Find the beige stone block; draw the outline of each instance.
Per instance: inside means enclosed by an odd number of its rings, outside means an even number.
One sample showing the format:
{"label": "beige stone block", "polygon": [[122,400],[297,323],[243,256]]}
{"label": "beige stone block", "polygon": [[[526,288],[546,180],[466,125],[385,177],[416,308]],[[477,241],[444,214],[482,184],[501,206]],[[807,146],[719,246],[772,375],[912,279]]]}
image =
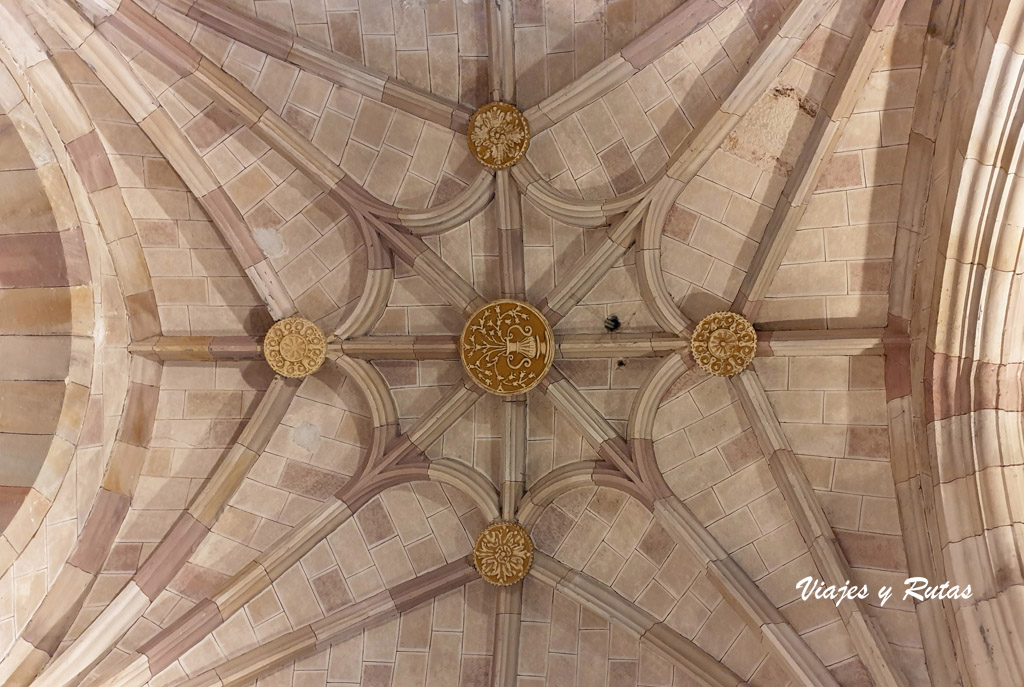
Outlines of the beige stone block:
{"label": "beige stone block", "polygon": [[732,154],[721,151],[716,151],[701,170],[701,175],[718,184],[750,198],[753,193],[761,174],[760,169],[754,164]]}
{"label": "beige stone block", "polygon": [[[712,450],[698,456],[686,463],[666,473],[666,479],[674,494],[680,498],[685,499],[714,485],[729,475],[729,471],[717,450]],[[716,500],[714,504],[716,508],[720,508]]]}
{"label": "beige stone block", "polygon": [[289,93],[298,75],[298,69],[290,64],[281,61],[273,57],[268,57],[252,92],[270,107],[274,112],[281,113]]}
{"label": "beige stone block", "polygon": [[798,454],[831,457],[844,457],[846,440],[846,430],[845,426],[786,423],[783,428],[792,446],[794,452]]}
{"label": "beige stone block", "polygon": [[757,247],[755,243],[738,233],[733,231],[724,225],[703,217],[699,220],[690,243],[693,247],[715,257],[732,266],[745,268],[753,258]]}
{"label": "beige stone block", "polygon": [[48,197],[41,182],[39,174],[34,170],[11,170],[0,172],[0,204],[5,210],[0,219],[0,234],[31,233],[54,231],[58,229]]}
{"label": "beige stone block", "polygon": [[725,512],[730,513],[742,506],[766,494],[776,487],[766,461],[758,461],[714,486],[714,490]]}
{"label": "beige stone block", "polygon": [[885,260],[880,261],[860,262],[848,262],[847,264],[850,293],[888,293],[890,281],[891,263]]}
{"label": "beige stone block", "polygon": [[158,304],[207,304],[207,280],[203,278],[156,278],[152,281]]}
{"label": "beige stone block", "polygon": [[850,359],[843,356],[831,357],[799,357],[791,358],[789,362],[789,389],[819,389],[842,390],[849,388],[850,380],[849,368]]}
{"label": "beige stone block", "polygon": [[56,381],[66,379],[69,370],[71,341],[68,337],[54,336],[5,336],[0,339],[0,359],[5,360],[5,368],[0,373],[0,380],[19,380]]}
{"label": "beige stone block", "polygon": [[695,453],[700,454],[717,445],[739,434],[750,425],[738,402],[733,404],[693,424],[685,429],[687,437],[690,441]]}
{"label": "beige stone block", "polygon": [[356,141],[350,141],[345,147],[344,154],[340,163],[341,168],[349,175],[360,184],[364,182],[376,156],[376,150]]}
{"label": "beige stone block", "polygon": [[225,190],[237,206],[240,212],[247,212],[273,188],[273,182],[260,165],[252,165],[241,174],[224,186]]}
{"label": "beige stone block", "polygon": [[[653,128],[645,113],[645,110],[630,84],[626,83],[607,94],[604,99],[628,147],[633,150],[654,137],[655,133]],[[653,68],[649,70],[651,85],[660,81],[660,77]],[[640,88],[646,99],[655,95]],[[667,87],[662,95],[668,96]]]}
{"label": "beige stone block", "polygon": [[837,151],[864,149],[873,149],[882,145],[882,133],[879,112],[865,112],[851,115],[837,145]]}
{"label": "beige stone block", "polygon": [[876,71],[870,75],[861,94],[854,111],[858,113],[881,110],[887,110],[913,107],[916,94],[920,70],[911,68],[886,71]]}
{"label": "beige stone block", "polygon": [[327,80],[305,71],[301,71],[289,96],[290,102],[314,114],[320,114],[324,109],[333,86]]}
{"label": "beige stone block", "polygon": [[186,194],[182,192],[156,189],[122,189],[122,194],[126,205],[133,218],[144,219],[189,219]]}
{"label": "beige stone block", "polygon": [[600,164],[593,147],[587,137],[578,119],[570,117],[552,127],[551,134],[571,173],[574,178],[580,178],[595,168]]}
{"label": "beige stone block", "polygon": [[880,327],[885,326],[887,319],[888,294],[871,295],[829,296],[827,300],[829,327]]}
{"label": "beige stone block", "polygon": [[768,571],[773,571],[807,551],[807,546],[795,522],[791,521],[759,539],[755,544],[757,550]]}
{"label": "beige stone block", "polygon": [[848,191],[850,223],[854,225],[893,222],[897,219],[899,207],[900,185],[889,185]]}
{"label": "beige stone block", "polygon": [[5,410],[0,420],[0,431],[4,432],[24,434],[48,434],[53,432],[56,428],[64,398],[66,387],[63,381],[0,381],[0,402]]}
{"label": "beige stone block", "polygon": [[434,183],[438,181],[442,166],[448,150],[453,142],[452,133],[436,125],[428,123],[424,126],[419,139],[414,150],[412,160],[409,167],[410,171],[427,180]]}
{"label": "beige stone block", "polygon": [[904,109],[890,109],[880,113],[881,121],[881,144],[885,146],[897,146],[906,145],[909,141],[909,137],[913,116],[913,107]]}
{"label": "beige stone block", "polygon": [[847,196],[844,191],[824,193],[816,193],[812,196],[798,226],[802,228],[830,227],[847,225],[851,216],[847,204]]}
{"label": "beige stone block", "polygon": [[732,194],[730,190],[699,176],[692,179],[686,186],[679,196],[678,203],[694,210],[708,218],[719,220],[723,217]]}
{"label": "beige stone block", "polygon": [[375,160],[370,170],[365,184],[366,190],[388,203],[392,203],[396,197],[402,180],[405,175],[411,161],[410,157],[393,148],[385,146]]}
{"label": "beige stone block", "polygon": [[352,131],[352,138],[375,149],[380,149],[396,111],[393,107],[364,97],[360,103]]}
{"label": "beige stone block", "polygon": [[894,490],[891,472],[887,463],[875,461],[856,460],[847,458],[836,462],[835,476],[833,482],[833,488],[837,491],[854,494],[884,497],[890,497],[894,495]]}
{"label": "beige stone block", "polygon": [[644,111],[648,111],[657,104],[670,96],[665,80],[653,63],[642,69],[627,82]]}
{"label": "beige stone block", "polygon": [[300,627],[323,617],[323,613],[310,586],[300,567],[296,566],[291,568],[283,574],[275,581],[273,586],[282,605],[286,616],[293,627]]}
{"label": "beige stone block", "polygon": [[594,102],[581,109],[576,116],[595,151],[602,151],[615,141],[621,139],[621,135],[617,126],[612,118],[603,98]]}
{"label": "beige stone block", "polygon": [[245,610],[246,614],[251,621],[253,625],[258,625],[278,615],[283,613],[283,608],[277,595],[273,587],[268,587],[256,595],[250,602],[245,605]]}
{"label": "beige stone block", "polygon": [[184,406],[184,418],[239,417],[241,413],[241,391],[190,390],[185,393]]}
{"label": "beige stone block", "polygon": [[861,391],[837,392],[825,392],[825,422],[832,424],[842,423],[851,424],[863,424],[884,425],[887,421],[887,415],[885,405],[885,396],[883,391]]}
{"label": "beige stone block", "polygon": [[891,258],[897,229],[894,223],[875,224],[829,228],[824,230],[825,249],[828,260],[839,260],[885,258]]}
{"label": "beige stone block", "polygon": [[823,491],[815,491],[829,524],[834,528],[852,530],[860,529],[860,518],[862,510],[863,496],[837,492]]}
{"label": "beige stone block", "polygon": [[901,536],[900,519],[896,500],[891,498],[879,498],[864,496],[862,506],[860,528],[864,531]]}

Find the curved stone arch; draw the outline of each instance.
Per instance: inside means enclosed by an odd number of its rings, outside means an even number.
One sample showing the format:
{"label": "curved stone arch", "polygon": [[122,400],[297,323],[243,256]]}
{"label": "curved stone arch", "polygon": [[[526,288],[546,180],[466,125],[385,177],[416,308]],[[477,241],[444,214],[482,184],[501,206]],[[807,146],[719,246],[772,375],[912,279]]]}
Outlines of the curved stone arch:
{"label": "curved stone arch", "polygon": [[[94,2],[86,3],[96,18],[95,25],[79,17],[73,29],[84,39],[106,21],[117,21],[119,28],[133,36],[156,38],[159,44],[155,47],[182,78],[197,77],[200,87],[241,117],[242,121],[261,139],[334,197],[358,209],[403,226],[407,221],[435,233],[455,227],[467,220],[473,208],[485,203],[493,193],[492,174],[482,168],[476,180],[459,196],[448,203],[421,211],[399,208],[378,199],[357,183],[257,97],[248,91],[234,78],[201,56],[194,47],[170,31],[131,0],[123,0],[113,13],[109,6]],[[106,61],[116,65],[118,73],[129,79],[135,78],[118,53],[110,53],[109,44],[104,43],[95,47],[108,54]],[[145,86],[140,83],[131,87],[145,99],[152,99]],[[152,111],[148,103],[142,102],[140,122]],[[81,45],[84,51],[87,47],[87,40]],[[163,111],[158,102],[155,110]],[[187,183],[189,176],[182,174]],[[204,176],[213,174],[207,170]]]}
{"label": "curved stone arch", "polygon": [[1021,217],[1024,188],[1012,170],[1023,151],[1019,133],[1024,116],[1024,61],[1018,53],[1020,28],[1016,17],[1001,17],[993,10],[977,61],[988,65],[983,78],[976,79],[967,98],[978,103],[978,116],[963,129],[970,132],[955,145],[965,159],[952,182],[933,247],[934,272],[920,274],[918,284],[931,294],[926,323],[923,396],[924,421],[935,479],[934,489],[942,555],[949,580],[971,582],[974,597],[968,602],[952,601],[952,629],[959,636],[963,670],[974,684],[1009,684],[1024,680],[1024,655],[1014,638],[1022,633],[1024,571],[1021,556],[1019,460],[1024,451],[1024,433],[1021,429],[1021,371],[1024,367],[1022,270]]}
{"label": "curved stone arch", "polygon": [[[117,19],[119,28],[134,36],[154,39],[154,54],[166,61],[180,79],[193,79],[191,85],[238,116],[264,144],[282,156],[338,203],[364,214],[368,223],[385,221],[375,234],[363,233],[368,241],[384,240],[391,245],[423,241],[399,226],[397,210],[378,201],[264,103],[221,69],[199,55],[198,51],[142,10],[131,0],[125,0],[110,21]],[[196,197],[213,205],[208,210],[243,264],[256,263],[245,270],[276,318],[295,308],[272,267],[254,241],[243,218],[204,162],[171,123],[168,115],[145,85],[141,83],[125,60],[89,21],[69,11],[68,5],[50,0],[33,0],[33,2],[54,4],[52,25],[90,61],[105,66],[100,76],[132,87],[120,89],[118,98],[144,131],[157,142],[158,149],[167,154],[167,148],[181,151],[182,170],[168,157],[186,183],[199,183],[202,190],[211,189],[205,195],[192,191]],[[375,246],[367,253],[379,262],[373,268],[388,269]],[[491,192],[485,182],[476,192],[484,197]],[[378,296],[381,288],[372,291]]]}
{"label": "curved stone arch", "polygon": [[428,468],[428,479],[454,487],[470,498],[487,520],[491,521],[499,518],[501,513],[499,494],[497,490],[480,471],[457,460],[441,458],[430,461]]}
{"label": "curved stone arch", "polygon": [[495,195],[495,175],[487,169],[483,169],[474,182],[458,196],[442,204],[418,211],[408,210],[400,210],[397,218],[399,224],[416,236],[430,236],[444,233],[469,221],[485,210]]}
{"label": "curved stone arch", "polygon": [[[657,59],[678,48],[683,41],[699,28],[721,16],[735,4],[735,0],[716,4],[700,0],[684,5],[674,10],[618,51],[558,92],[549,96],[525,112],[532,123],[532,135],[537,136],[627,83]],[[666,162],[653,179],[624,193],[598,201],[586,201],[563,194],[544,178],[530,159],[523,159],[513,171],[525,195],[562,221],[573,224],[587,223],[582,226],[599,226],[615,215],[629,210],[631,206],[648,195],[684,153],[688,143],[696,139],[700,129],[700,125],[685,139],[675,151],[670,151]]]}
{"label": "curved stone arch", "polygon": [[648,377],[634,397],[627,422],[626,439],[629,444],[641,478],[650,491],[659,498],[673,493],[667,482],[658,464],[654,444],[654,428],[657,414],[666,393],[684,375],[692,370],[703,378],[706,374],[694,365],[692,358],[688,349],[668,354]]}
{"label": "curved stone arch", "polygon": [[[0,540],[0,574],[6,572],[22,554],[41,528],[70,466],[84,426],[93,385],[94,359],[97,343],[92,334],[94,311],[92,276],[82,227],[85,222],[94,221],[90,207],[79,207],[83,199],[73,194],[53,148],[48,133],[57,136],[52,126],[47,132],[29,103],[33,92],[10,53],[4,50],[1,56],[0,107],[10,119],[9,125],[30,159],[31,169],[37,177],[38,191],[47,204],[46,214],[53,220],[54,231],[33,236],[58,238],[57,245],[48,245],[46,249],[56,249],[60,264],[53,269],[64,274],[66,285],[49,288],[15,286],[8,294],[29,287],[35,295],[50,292],[45,302],[35,304],[66,312],[67,330],[50,338],[66,339],[66,355],[62,358],[67,367],[65,378],[48,383],[63,383],[64,389],[59,407],[59,416],[40,461],[31,475],[33,461],[25,460],[34,450],[10,459],[9,467],[19,472],[18,485],[7,484],[18,504],[5,523]],[[24,334],[44,333],[28,327]],[[7,372],[14,373],[12,362],[7,360]],[[32,383],[33,377],[26,377],[24,383]],[[17,329],[15,316],[10,323]]]}
{"label": "curved stone arch", "polygon": [[618,471],[604,467],[596,461],[581,461],[561,466],[549,472],[534,483],[521,500],[519,508],[519,523],[530,532],[547,506],[560,496],[574,489],[580,488],[605,486],[618,490],[637,500],[653,512],[650,496],[641,488],[629,480]]}
{"label": "curved stone arch", "polygon": [[650,193],[650,206],[645,217],[638,236],[636,248],[639,254],[637,261],[637,276],[641,290],[656,321],[667,331],[682,335],[688,334],[692,325],[680,311],[669,291],[665,281],[661,258],[661,242],[665,223],[676,199],[685,187],[683,183],[670,177],[663,177]]}
{"label": "curved stone arch", "polygon": [[933,7],[901,194],[885,347],[885,384],[895,486],[910,575],[970,584],[975,598],[968,602],[928,599],[915,604],[931,680],[936,684],[1019,682],[1022,659],[1019,642],[1006,641],[1020,612],[1020,548],[1007,533],[1006,515],[1021,496],[1007,475],[1024,448],[1019,413],[1005,406],[1005,399],[1021,397],[1015,378],[1005,372],[1023,363],[1020,346],[1021,292],[1009,274],[1020,269],[1019,228],[1005,225],[1019,210],[1019,180],[1007,174],[1020,154],[1021,78],[1018,15],[987,3],[947,3]]}
{"label": "curved stone arch", "polygon": [[803,41],[820,21],[822,16],[812,11],[796,11],[796,5],[791,5],[747,63],[746,68],[732,89],[713,111],[688,134],[668,160],[655,180],[623,195],[603,201],[586,201],[570,198],[555,189],[527,159],[513,167],[513,174],[523,193],[554,217],[572,224],[595,222],[583,226],[595,226],[607,221],[608,216],[626,211],[637,202],[648,201],[657,185],[666,177],[685,183],[692,179],[795,53]]}
{"label": "curved stone arch", "polygon": [[[140,677],[150,678],[182,655],[283,574],[331,533],[358,513],[362,507],[391,488],[417,481],[432,481],[454,487],[467,496],[481,511],[485,518],[497,516],[496,494],[482,476],[454,461],[443,460],[425,464],[400,465],[368,483],[362,484],[352,498],[344,498],[344,487],[335,498],[329,499],[279,540],[275,548],[261,554],[241,571],[208,602],[202,602],[139,649],[139,654],[130,655],[115,667],[115,673],[107,676],[117,684],[142,684],[132,681]],[[197,620],[204,628],[203,634],[189,634],[187,641],[179,641],[178,635],[180,627],[194,627]],[[70,674],[74,669],[61,664],[55,671],[56,675]],[[131,607],[129,598],[124,607]]]}
{"label": "curved stone arch", "polygon": [[332,336],[339,338],[345,338],[366,334],[383,315],[390,295],[394,279],[394,273],[390,253],[381,243],[380,238],[361,214],[350,207],[349,212],[363,237],[367,252],[367,271],[362,293],[351,312],[336,327]]}
{"label": "curved stone arch", "polygon": [[530,160],[524,158],[512,168],[512,175],[524,196],[528,198],[553,218],[565,223],[586,228],[598,227],[608,223],[613,217],[629,211],[639,203],[644,201],[645,197],[657,182],[649,182],[624,194],[607,199],[594,201],[571,197],[561,192],[542,176]]}
{"label": "curved stone arch", "polygon": [[[126,509],[125,498],[120,498],[120,495],[110,494],[103,491],[101,495],[108,495],[114,497],[106,499],[102,502],[112,501],[110,507],[99,508],[96,512],[103,516],[108,516],[113,515],[113,523],[109,523],[105,529],[112,533],[117,531],[116,524],[122,520]],[[203,532],[203,528],[196,529],[197,522],[201,522],[204,526],[210,524],[203,522],[203,518],[199,517],[190,517],[180,520],[178,524],[182,527],[176,527],[175,532],[180,531],[181,537],[171,537],[170,541],[174,542],[181,538],[188,541],[194,540],[197,536],[201,537]],[[216,514],[219,510],[216,503],[202,495],[197,501],[199,511],[206,513],[208,518],[215,520]],[[107,541],[108,547],[101,547],[95,546],[93,551],[88,554],[93,560],[93,565],[84,565],[84,567],[95,568],[101,563],[104,556],[102,552],[97,553],[98,549],[106,550],[113,541]],[[156,588],[161,587],[160,582],[164,580],[167,576],[168,572],[172,575],[176,568],[172,561],[167,560],[168,565],[160,565],[161,571],[155,576],[161,579],[156,584]],[[55,629],[52,625],[40,628],[39,634],[50,635],[52,630]],[[149,577],[153,577],[152,574],[140,576],[147,579],[140,579],[141,586],[145,587]],[[74,580],[78,583],[75,587],[87,587],[93,576],[90,576],[89,581],[82,585],[82,580]],[[133,459],[129,462],[135,462],[137,459],[137,452],[132,451],[130,458]],[[163,555],[154,557],[154,561],[162,562],[166,556]],[[169,548],[171,549],[171,554],[180,547],[172,543]],[[47,646],[48,651],[45,653],[50,653],[54,647]],[[59,631],[57,639],[63,635],[63,631]],[[98,517],[96,522],[102,522],[103,517]],[[127,603],[131,604],[133,599],[127,599]],[[376,437],[379,439],[383,442],[384,437]],[[84,593],[88,590],[83,588],[82,592]],[[215,484],[221,480],[214,480]],[[218,500],[223,502],[223,498]],[[385,281],[385,287],[388,285]],[[97,542],[91,542],[95,545]],[[129,596],[134,597],[131,593]],[[83,540],[88,538],[86,536]],[[90,123],[89,127],[92,128]],[[148,404],[152,406],[154,404]],[[17,666],[12,667],[17,668]]]}
{"label": "curved stone arch", "polygon": [[344,355],[330,358],[362,391],[371,409],[371,418],[374,428],[374,456],[383,455],[384,445],[397,435],[398,411],[389,387],[380,372],[367,361]]}
{"label": "curved stone arch", "polygon": [[632,443],[637,440],[651,440],[657,412],[662,399],[665,394],[681,375],[694,367],[688,350],[671,353],[664,357],[657,367],[647,378],[634,397],[627,423],[626,440]]}
{"label": "curved stone arch", "polygon": [[[137,593],[140,589],[144,594],[146,586],[153,587],[153,591],[159,590],[168,579],[168,570],[172,575],[176,567],[173,562],[179,557],[181,548],[187,551],[189,542],[194,544],[198,537],[200,540],[208,523],[204,520],[214,520],[219,509],[216,504],[208,498],[200,498],[195,505],[198,510],[194,515],[180,519],[175,529],[181,536],[172,536],[167,541],[171,543],[166,554],[153,557],[155,564],[146,568],[161,568],[156,571],[149,569],[140,572],[138,584],[134,586],[134,592],[129,590],[121,605],[139,608],[144,605],[144,601]],[[115,524],[124,517],[124,504],[114,510],[120,511],[115,520]],[[97,623],[96,631],[101,633],[107,630],[101,622]],[[386,436],[386,431],[383,436],[376,436],[382,443]],[[175,560],[164,561],[169,556]],[[197,527],[197,523],[201,523],[204,527]],[[134,613],[130,613],[125,616],[130,617]],[[223,498],[215,501],[223,502]],[[101,563],[101,557],[96,563]],[[178,545],[185,544],[184,548]],[[112,528],[115,532],[117,527]],[[223,480],[213,480],[218,482]]]}
{"label": "curved stone arch", "polygon": [[[296,313],[296,308],[269,259],[256,243],[248,224],[213,172],[176,126],[164,107],[121,54],[93,24],[66,3],[38,0],[37,10],[60,36],[87,61],[100,80],[169,163],[218,230],[276,320]],[[160,56],[175,73],[182,74],[191,65],[198,65],[198,55],[178,50],[180,45],[166,46],[169,30],[163,29],[144,35],[164,49]],[[237,111],[246,112],[234,97],[232,101]]]}
{"label": "curved stone arch", "polygon": [[[0,51],[0,57],[17,77],[23,127],[32,125],[34,139],[51,143],[50,157],[65,165],[63,170],[54,162],[47,165],[59,197],[59,207],[66,213],[76,213],[84,223],[98,224],[103,234],[99,239],[111,246],[110,254],[124,299],[129,337],[138,340],[161,333],[149,272],[141,256],[136,231],[114,178],[106,152],[88,116],[21,16],[6,15],[3,28],[22,52]],[[75,614],[68,609],[78,607],[90,590],[127,511],[156,411],[155,395],[162,367],[158,363],[136,359],[131,371],[116,438],[103,457],[104,467],[102,482],[72,550],[41,604],[33,612],[17,642],[0,664],[0,675],[34,676],[55,651]],[[91,322],[93,303],[89,302],[87,321]],[[62,151],[55,159],[52,150]],[[17,11],[5,6],[5,12]]]}
{"label": "curved stone arch", "polygon": [[[435,97],[381,73],[355,66],[314,42],[294,36],[268,22],[240,12],[226,4],[217,6],[213,12],[209,6],[197,12],[190,12],[193,3],[160,0],[161,5],[224,36],[231,43],[242,44],[270,55],[279,56],[297,68],[318,76],[338,86],[404,111],[423,120],[452,129],[456,136],[464,135],[469,114],[462,106],[443,102]],[[366,210],[406,228],[413,234],[427,235],[443,232],[467,221],[493,196],[493,173],[486,169],[481,169],[472,184],[456,197],[445,203],[421,210],[406,208],[383,202],[346,177],[344,185],[354,198],[360,199]],[[151,23],[127,2],[111,4],[93,2],[90,8],[97,26],[110,19],[119,12],[133,21]]]}

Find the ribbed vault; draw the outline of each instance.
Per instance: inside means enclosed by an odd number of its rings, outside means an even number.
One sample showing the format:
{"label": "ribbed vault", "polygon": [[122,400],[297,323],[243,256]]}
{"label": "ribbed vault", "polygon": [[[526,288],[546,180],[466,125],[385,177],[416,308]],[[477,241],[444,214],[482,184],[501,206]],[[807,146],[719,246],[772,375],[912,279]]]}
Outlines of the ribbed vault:
{"label": "ribbed vault", "polygon": [[[0,232],[0,680],[11,687],[643,686],[1011,686],[1024,680],[1021,628],[1021,377],[1018,186],[1021,6],[1016,0],[515,0],[254,0],[0,0],[0,194],[6,199]],[[530,302],[554,329],[554,365],[537,387],[519,395],[493,396],[472,382],[459,363],[459,337],[470,314],[497,298]],[[758,331],[754,364],[732,378],[710,375],[695,364],[689,340],[701,318],[723,309],[744,315]],[[494,99],[516,104],[530,122],[530,150],[514,167],[493,170],[476,163],[465,142],[471,113]],[[518,520],[537,547],[532,570],[520,584],[492,588],[466,561],[479,534],[494,519]],[[275,374],[263,357],[267,329],[291,315],[310,319],[328,336],[325,364],[301,380]],[[890,603],[801,600],[795,585],[802,577],[898,588]],[[973,600],[908,602],[898,595],[908,574],[973,586]]]}

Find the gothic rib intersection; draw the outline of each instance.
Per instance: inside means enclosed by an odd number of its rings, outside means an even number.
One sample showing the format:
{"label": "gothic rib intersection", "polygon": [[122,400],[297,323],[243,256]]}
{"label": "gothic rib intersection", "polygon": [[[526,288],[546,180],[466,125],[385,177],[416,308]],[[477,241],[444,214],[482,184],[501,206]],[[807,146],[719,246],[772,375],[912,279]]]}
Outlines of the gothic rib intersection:
{"label": "gothic rib intersection", "polygon": [[[365,325],[332,342],[334,362],[360,381],[374,411],[375,442],[356,478],[340,492],[337,500],[309,518],[278,550],[238,576],[209,604],[199,606],[170,631],[144,646],[117,673],[119,684],[138,685],[184,652],[182,633],[194,644],[241,603],[266,585],[372,496],[390,486],[417,479],[435,479],[457,485],[476,496],[484,511],[514,520],[524,499],[534,509],[541,503],[524,494],[526,407],[530,395],[503,401],[502,482],[497,492],[482,480],[447,462],[426,460],[424,450],[472,407],[481,393],[467,385],[456,385],[419,424],[398,436],[387,386],[363,359],[448,359],[454,353],[445,341],[374,341]],[[644,442],[644,430],[621,437],[564,375],[554,372],[542,390],[578,427],[603,460],[601,482],[628,489],[666,520],[668,530],[703,559],[727,596],[763,634],[796,678],[808,684],[834,684],[823,665],[750,580],[665,485]],[[267,441],[289,405],[288,383],[280,379],[266,403],[274,412],[257,412],[237,450],[245,460],[229,462],[210,483],[211,501],[200,500],[209,510],[185,520],[161,546],[168,555],[157,557],[119,599],[65,654],[48,665],[40,679],[74,680],[128,629],[128,618],[138,617],[209,529],[233,491],[231,480],[239,478],[258,453],[259,441],[247,446],[253,433]],[[287,123],[263,111],[250,122],[268,141],[345,202],[393,254],[400,256],[464,316],[483,303],[483,297],[403,224],[399,215],[342,184],[345,174],[297,140]],[[574,308],[633,244],[652,211],[643,199],[635,201],[600,246],[583,258],[567,280],[560,282],[540,303],[554,325]],[[499,204],[500,264],[503,296],[525,297],[520,193],[529,194],[531,185],[518,189],[512,173],[498,171],[490,190]],[[665,339],[612,337],[589,341],[569,335],[560,340],[562,354],[577,345],[589,356],[616,359],[643,350],[644,355],[663,357],[676,374],[686,370],[685,321],[676,315]],[[182,348],[191,344],[156,337],[134,344],[140,354],[166,361],[189,354],[193,360],[252,359],[253,342],[192,342],[193,352]],[[502,594],[493,664],[507,685],[513,685],[521,589]],[[492,67],[492,92],[511,100],[511,33],[507,11],[492,11],[490,44],[503,56]],[[120,60],[96,33],[62,9],[56,16],[68,19],[56,28],[68,39],[78,38],[112,61]],[[295,307],[274,295],[275,274],[255,268],[249,276],[276,316],[290,313]],[[812,28],[829,3],[804,0],[793,4],[786,17]],[[140,16],[133,0],[124,0],[115,13],[143,33],[153,28],[153,18]],[[766,86],[762,75],[754,70],[735,87],[750,100]],[[209,94],[228,103],[229,94],[213,83],[224,76],[213,70],[203,77]],[[105,83],[127,101],[135,96],[122,81],[123,64],[117,77],[108,73]],[[694,141],[719,139],[727,125],[695,131]],[[221,212],[210,206],[219,228],[237,221],[231,208]],[[897,671],[881,662],[871,667],[898,685]],[[206,196],[199,167],[190,186],[198,199]],[[786,46],[800,47],[783,22],[777,35]],[[199,165],[189,149],[175,166],[185,170]],[[172,140],[158,147],[170,157],[187,142]],[[803,340],[841,341],[842,335],[809,334]],[[301,656],[310,640],[305,634],[290,657]],[[690,661],[663,649],[672,660],[693,671]],[[387,301],[367,297],[379,315]],[[169,566],[153,579],[151,569],[160,563]],[[59,7],[52,2],[39,2],[40,11]],[[877,633],[859,651],[870,652]],[[246,105],[256,103],[248,93],[239,99]],[[241,253],[243,239],[228,243]],[[685,166],[695,172],[699,164],[693,160]],[[725,685],[732,675],[714,677]],[[709,156],[718,143],[702,149]]]}

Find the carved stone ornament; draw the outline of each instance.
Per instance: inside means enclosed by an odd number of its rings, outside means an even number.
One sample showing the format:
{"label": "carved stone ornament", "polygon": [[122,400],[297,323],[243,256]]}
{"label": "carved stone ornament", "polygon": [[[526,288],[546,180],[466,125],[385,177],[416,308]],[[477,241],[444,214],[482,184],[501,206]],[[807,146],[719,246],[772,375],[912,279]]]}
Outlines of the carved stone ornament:
{"label": "carved stone ornament", "polygon": [[510,395],[524,393],[538,384],[550,368],[554,355],[554,337],[548,322],[540,312],[528,304],[512,300],[498,300],[487,304],[470,317],[459,340],[460,357],[465,368],[474,382],[487,391],[499,395]]}
{"label": "carved stone ornament", "polygon": [[524,578],[529,571],[533,561],[533,544],[526,530],[517,523],[506,521],[497,521],[488,526],[479,536],[476,542],[473,554],[474,566],[486,582],[498,586],[507,586],[515,584]]}
{"label": "carved stone ornament", "polygon": [[486,104],[478,109],[470,118],[467,134],[469,149],[478,162],[487,167],[494,169],[502,169],[510,167],[523,158],[529,146],[529,124],[523,113],[509,103],[497,101]]}
{"label": "carved stone ornament", "polygon": [[738,374],[750,364],[755,356],[757,341],[757,335],[751,323],[742,316],[731,312],[716,312],[702,319],[695,329],[691,342],[691,352],[698,366],[710,374],[718,376],[732,376]]}
{"label": "carved stone ornament", "polygon": [[314,323],[301,317],[289,317],[275,323],[268,332],[263,342],[263,352],[265,358],[275,372],[286,377],[298,378],[307,376],[317,371],[324,362],[326,353],[326,340],[324,335]]}

